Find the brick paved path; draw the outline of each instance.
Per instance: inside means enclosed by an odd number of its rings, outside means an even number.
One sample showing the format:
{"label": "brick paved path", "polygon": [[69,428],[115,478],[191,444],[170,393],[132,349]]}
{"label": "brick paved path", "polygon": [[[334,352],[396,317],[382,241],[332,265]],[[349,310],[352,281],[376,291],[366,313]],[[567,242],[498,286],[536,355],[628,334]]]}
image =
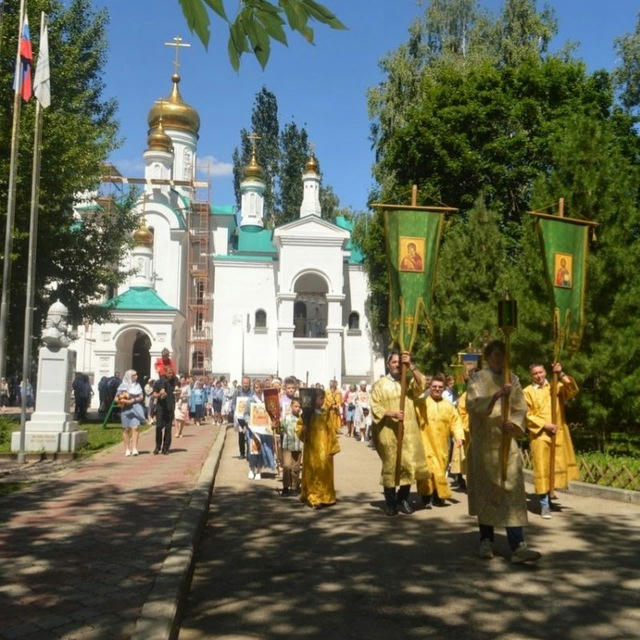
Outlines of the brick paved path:
{"label": "brick paved path", "polygon": [[495,545],[499,555],[489,562],[477,559],[475,521],[466,514],[466,495],[454,494],[458,504],[388,519],[382,515],[378,485],[379,464],[376,454],[364,444],[341,437],[342,452],[335,458],[338,505],[315,513],[294,499],[277,496],[275,480],[248,481],[246,463],[237,459],[235,438],[227,438],[179,638],[185,640],[211,638],[304,640],[435,638],[498,640],[535,639],[606,640],[640,637],[640,506],[563,494],[563,510],[548,521],[530,513],[529,543],[545,555],[535,568],[510,565],[504,531],[499,532]]}
{"label": "brick paved path", "polygon": [[125,457],[122,444],[94,456],[55,480],[0,499],[0,638],[28,640],[51,638],[79,639],[127,638],[133,630],[139,612],[153,584],[155,576],[167,553],[172,532],[214,440],[218,428],[187,426],[183,438],[173,440],[171,454],[154,456],[154,428],[141,435],[138,457]]}

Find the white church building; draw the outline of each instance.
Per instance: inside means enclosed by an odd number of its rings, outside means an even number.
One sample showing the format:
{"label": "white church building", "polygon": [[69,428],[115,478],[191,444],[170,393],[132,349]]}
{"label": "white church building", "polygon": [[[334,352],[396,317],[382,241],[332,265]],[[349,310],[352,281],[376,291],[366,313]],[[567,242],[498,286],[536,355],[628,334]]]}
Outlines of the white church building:
{"label": "white church building", "polygon": [[153,362],[165,347],[170,349],[181,373],[222,375],[239,380],[241,376],[294,375],[303,381],[327,383],[333,377],[340,383],[373,380],[385,370],[379,357],[374,354],[366,307],[369,291],[362,253],[351,241],[352,223],[339,216],[334,223],[322,217],[319,196],[321,178],[315,158],[311,155],[301,176],[304,197],[297,220],[270,230],[264,227],[264,175],[254,153],[244,170],[241,185],[241,210],[197,200],[199,183],[195,179],[196,155],[200,120],[197,111],[183,101],[178,88],[180,77],[174,73],[170,96],[156,101],[148,115],[149,132],[144,178],[121,180],[141,184],[144,192],[136,207],[141,220],[123,268],[130,273],[125,283],[103,304],[112,311],[112,322],[80,326],[74,348],[77,352],[77,369],[90,375],[94,383],[132,367],[142,376],[153,375]]}

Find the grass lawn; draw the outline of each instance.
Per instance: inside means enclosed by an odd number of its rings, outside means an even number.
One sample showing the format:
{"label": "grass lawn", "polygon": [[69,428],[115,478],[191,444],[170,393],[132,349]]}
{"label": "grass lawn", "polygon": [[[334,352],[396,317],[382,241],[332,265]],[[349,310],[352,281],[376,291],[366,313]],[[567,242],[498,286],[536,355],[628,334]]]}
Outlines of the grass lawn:
{"label": "grass lawn", "polygon": [[[81,456],[86,456],[91,455],[100,450],[122,441],[122,425],[118,422],[106,424],[104,429],[101,427],[101,423],[80,423],[80,429],[88,431],[88,442],[76,452]],[[19,431],[19,422],[6,417],[0,417],[0,453],[9,453],[10,449],[11,431]],[[150,425],[140,426],[140,432],[146,431]]]}

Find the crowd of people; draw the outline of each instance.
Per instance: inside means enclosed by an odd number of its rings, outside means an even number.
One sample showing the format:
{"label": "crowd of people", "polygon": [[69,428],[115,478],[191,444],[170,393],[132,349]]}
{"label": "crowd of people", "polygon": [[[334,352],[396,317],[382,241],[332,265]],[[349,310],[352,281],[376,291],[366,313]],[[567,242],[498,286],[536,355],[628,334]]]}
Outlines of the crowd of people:
{"label": "crowd of people", "polygon": [[[133,370],[126,373],[115,394],[120,403],[126,455],[137,455],[137,428],[147,416],[156,421],[156,453],[168,454],[173,436],[180,439],[185,423],[190,420],[197,426],[210,419],[215,423],[232,423],[236,433],[239,458],[247,464],[248,479],[258,481],[268,476],[281,482],[281,496],[299,495],[303,503],[317,509],[336,503],[333,458],[340,451],[339,436],[372,443],[382,462],[381,477],[386,515],[413,514],[417,505],[409,499],[414,484],[423,508],[444,507],[452,497],[452,490],[467,491],[470,514],[478,517],[480,558],[493,558],[494,527],[505,527],[514,563],[533,562],[541,555],[527,546],[524,535],[527,513],[522,457],[515,439],[528,433],[534,469],[534,483],[542,518],[551,518],[553,490],[564,488],[579,475],[564,412],[566,402],[578,393],[577,384],[556,361],[551,370],[557,377],[557,407],[551,408],[551,387],[543,363],[530,364],[531,384],[523,390],[517,377],[512,373],[509,382],[504,380],[505,345],[493,340],[484,350],[485,369],[469,372],[465,391],[458,396],[453,378],[438,374],[431,376],[420,372],[407,353],[391,353],[387,360],[388,373],[370,388],[365,381],[339,388],[335,379],[325,388],[319,383],[309,387],[294,377],[242,378],[239,385],[221,379],[175,376],[175,366],[167,351],[156,363],[157,380],[141,387]],[[406,395],[401,407],[401,367],[407,367]]]}

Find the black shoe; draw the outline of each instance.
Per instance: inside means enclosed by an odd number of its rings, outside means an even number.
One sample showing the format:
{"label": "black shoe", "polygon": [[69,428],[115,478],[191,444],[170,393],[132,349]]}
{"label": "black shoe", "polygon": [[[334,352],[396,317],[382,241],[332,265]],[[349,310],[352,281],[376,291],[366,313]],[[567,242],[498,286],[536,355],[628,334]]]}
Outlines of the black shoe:
{"label": "black shoe", "polygon": [[158,454],[160,451],[159,447],[158,449],[157,447],[155,450],[154,448],[153,455],[158,455]]}
{"label": "black shoe", "polygon": [[398,510],[396,506],[396,505],[389,504],[385,503],[383,510],[386,516],[393,516],[397,515]]}
{"label": "black shoe", "polygon": [[162,452],[163,455],[167,455],[169,454],[169,450],[167,449],[163,449]]}
{"label": "black shoe", "polygon": [[401,513],[409,515],[414,513],[414,509],[409,500],[405,499],[401,500],[400,500],[398,504],[398,508]]}
{"label": "black shoe", "polygon": [[426,495],[428,496],[421,496],[421,500],[423,505],[425,509],[431,509],[431,495]]}
{"label": "black shoe", "polygon": [[442,507],[446,506],[446,502],[442,499],[435,495],[433,495],[432,500],[432,502],[433,506],[438,507]]}
{"label": "black shoe", "polygon": [[290,491],[288,488],[283,488],[281,492],[281,496],[285,497],[289,496],[291,492]]}

